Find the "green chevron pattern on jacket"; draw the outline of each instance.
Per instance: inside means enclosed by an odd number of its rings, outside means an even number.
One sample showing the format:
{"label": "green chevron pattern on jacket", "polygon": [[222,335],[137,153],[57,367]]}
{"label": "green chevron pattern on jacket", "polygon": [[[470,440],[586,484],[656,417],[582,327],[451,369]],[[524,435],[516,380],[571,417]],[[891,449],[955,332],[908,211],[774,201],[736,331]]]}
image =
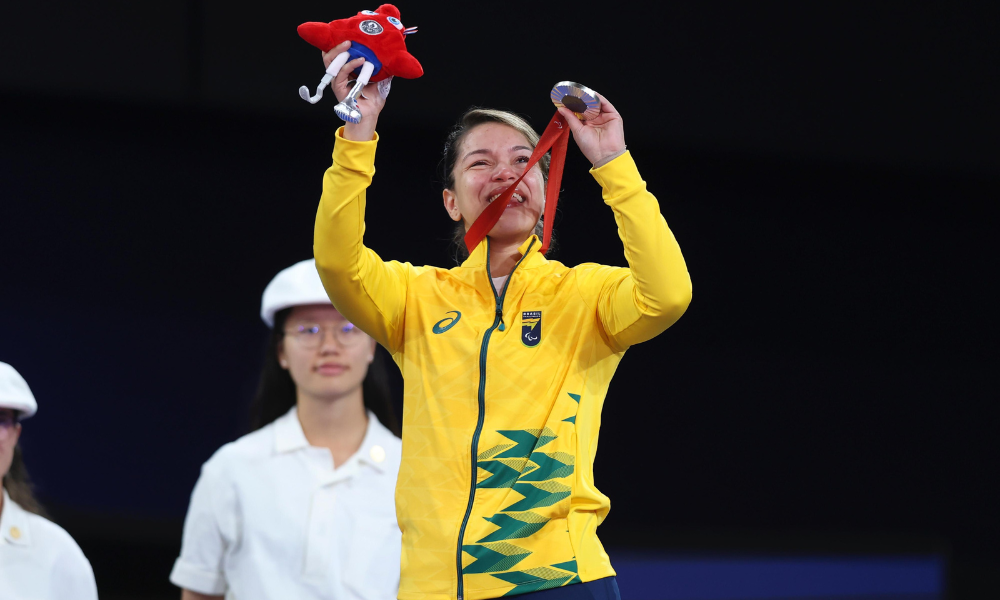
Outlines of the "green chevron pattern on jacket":
{"label": "green chevron pattern on jacket", "polygon": [[536,484],[520,483],[515,483],[512,488],[525,498],[503,509],[503,512],[513,512],[529,510],[535,508],[550,506],[571,495],[571,487],[551,481]]}
{"label": "green chevron pattern on jacket", "polygon": [[[477,460],[482,461],[490,458],[498,454],[504,450],[514,447],[514,444],[500,444],[481,452],[477,456]],[[523,457],[527,459],[527,456]]]}
{"label": "green chevron pattern on jacket", "polygon": [[491,476],[484,480],[477,483],[477,488],[507,488],[511,487],[523,473],[534,471],[537,467],[533,465],[527,465],[528,461],[524,458],[517,459],[477,461],[477,467],[491,474]]}
{"label": "green chevron pattern on jacket", "polygon": [[547,427],[542,430],[501,430],[497,432],[515,442],[516,446],[496,456],[496,458],[528,458],[534,451],[543,446],[556,439],[554,432]]}
{"label": "green chevron pattern on jacket", "polygon": [[[579,409],[579,404],[581,399],[581,395],[577,394],[569,393],[567,394],[578,404],[577,409]],[[563,422],[567,422],[575,424],[576,414],[569,417],[562,420]]]}
{"label": "green chevron pattern on jacket", "polygon": [[512,596],[531,592],[544,590],[580,582],[577,572],[576,560],[549,566],[519,571],[511,571],[506,573],[494,574],[493,576],[516,586],[503,596]]}
{"label": "green chevron pattern on jacket", "polygon": [[539,452],[532,452],[530,460],[539,467],[520,476],[520,481],[543,481],[551,479],[566,477],[573,473],[575,458],[572,454],[562,452],[558,452],[551,454],[547,454]]}
{"label": "green chevron pattern on jacket", "polygon": [[463,545],[463,551],[477,559],[462,569],[463,574],[473,574],[506,571],[512,568],[531,553],[523,548],[504,542],[496,542],[479,545]]}
{"label": "green chevron pattern on jacket", "polygon": [[[527,538],[537,533],[549,522],[548,518],[530,511],[537,508],[552,506],[571,495],[571,486],[553,480],[573,475],[575,456],[565,452],[542,452],[538,450],[558,438],[551,428],[519,430],[497,430],[512,443],[501,443],[477,454],[477,466],[481,471],[477,488],[509,488],[522,497],[492,516],[483,518],[498,528],[473,544],[462,545],[463,551],[476,559],[461,570],[463,574],[489,574],[516,586],[506,595],[513,595],[560,586],[578,579],[575,560],[522,571],[511,571],[515,565],[531,555],[531,551],[506,542]],[[580,395],[568,394],[579,405]]]}
{"label": "green chevron pattern on jacket", "polygon": [[541,516],[530,512],[524,512],[514,516],[502,513],[498,513],[484,519],[500,528],[487,536],[477,541],[477,543],[500,541],[528,537],[543,527],[549,520]]}

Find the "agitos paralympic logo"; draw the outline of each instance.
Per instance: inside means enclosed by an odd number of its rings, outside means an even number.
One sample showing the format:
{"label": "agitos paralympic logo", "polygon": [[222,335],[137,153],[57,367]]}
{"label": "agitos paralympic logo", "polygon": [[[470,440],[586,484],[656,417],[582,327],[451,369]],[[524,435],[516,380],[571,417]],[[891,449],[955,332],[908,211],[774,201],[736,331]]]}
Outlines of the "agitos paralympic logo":
{"label": "agitos paralympic logo", "polygon": [[523,311],[521,319],[522,326],[521,335],[521,340],[524,345],[528,347],[536,347],[540,342],[542,331],[542,325],[541,323],[542,315],[541,311]]}
{"label": "agitos paralympic logo", "polygon": [[455,316],[451,317],[447,317],[439,321],[433,325],[432,330],[434,334],[441,334],[446,332],[458,323],[461,318],[461,313],[458,311],[450,311],[445,314],[454,314]]}

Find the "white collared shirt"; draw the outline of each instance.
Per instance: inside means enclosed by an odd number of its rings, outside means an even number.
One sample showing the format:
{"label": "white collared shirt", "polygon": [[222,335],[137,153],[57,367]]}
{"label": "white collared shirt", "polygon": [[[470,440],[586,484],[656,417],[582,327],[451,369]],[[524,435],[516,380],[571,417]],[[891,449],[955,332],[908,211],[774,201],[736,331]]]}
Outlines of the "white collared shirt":
{"label": "white collared shirt", "polygon": [[359,450],[335,470],[329,449],[309,446],[294,408],[272,423],[221,448],[205,464],[195,487],[184,526],[182,549],[169,578],[177,586],[197,592],[245,600],[284,598],[338,600],[395,600],[399,583],[401,534],[395,517],[394,494],[402,443],[369,412],[367,432]]}
{"label": "white collared shirt", "polygon": [[3,490],[3,505],[0,517],[0,599],[9,600],[97,600],[97,590],[94,575],[90,564],[77,544],[63,528],[40,516],[25,510],[8,496],[7,491]]}

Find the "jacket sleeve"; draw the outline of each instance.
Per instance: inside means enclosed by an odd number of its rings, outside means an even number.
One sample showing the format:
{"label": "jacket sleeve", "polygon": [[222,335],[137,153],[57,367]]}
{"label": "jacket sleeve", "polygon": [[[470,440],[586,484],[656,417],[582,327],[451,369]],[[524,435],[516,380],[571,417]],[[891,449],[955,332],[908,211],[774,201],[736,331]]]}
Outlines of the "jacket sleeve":
{"label": "jacket sleeve", "polygon": [[411,265],[394,262],[383,262],[375,252],[364,246],[366,191],[374,175],[374,159],[378,136],[368,143],[343,139],[342,128],[337,133],[333,156],[333,163],[324,176],[322,194],[315,223],[314,252],[319,275],[333,304],[342,314],[394,354],[402,349],[403,320],[408,279],[414,269]]}
{"label": "jacket sleeve", "polygon": [[677,321],[685,311],[691,300],[692,286],[686,264],[678,244],[660,212],[656,198],[648,191],[630,154],[626,153],[591,172],[603,189],[603,199],[613,210],[629,268],[605,268],[595,282],[598,287],[598,317],[609,339],[620,349],[653,338]]}

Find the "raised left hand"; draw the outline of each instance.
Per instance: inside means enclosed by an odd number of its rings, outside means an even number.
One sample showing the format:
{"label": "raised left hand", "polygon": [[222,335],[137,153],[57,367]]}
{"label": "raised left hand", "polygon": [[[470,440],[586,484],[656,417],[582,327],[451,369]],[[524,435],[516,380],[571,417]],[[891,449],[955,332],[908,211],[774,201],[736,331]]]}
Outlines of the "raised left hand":
{"label": "raised left hand", "polygon": [[567,121],[576,143],[585,156],[595,167],[601,166],[613,158],[624,153],[626,147],[624,139],[623,124],[621,116],[609,101],[598,93],[597,97],[600,102],[600,113],[593,118],[583,122],[571,111],[564,107],[557,108]]}

